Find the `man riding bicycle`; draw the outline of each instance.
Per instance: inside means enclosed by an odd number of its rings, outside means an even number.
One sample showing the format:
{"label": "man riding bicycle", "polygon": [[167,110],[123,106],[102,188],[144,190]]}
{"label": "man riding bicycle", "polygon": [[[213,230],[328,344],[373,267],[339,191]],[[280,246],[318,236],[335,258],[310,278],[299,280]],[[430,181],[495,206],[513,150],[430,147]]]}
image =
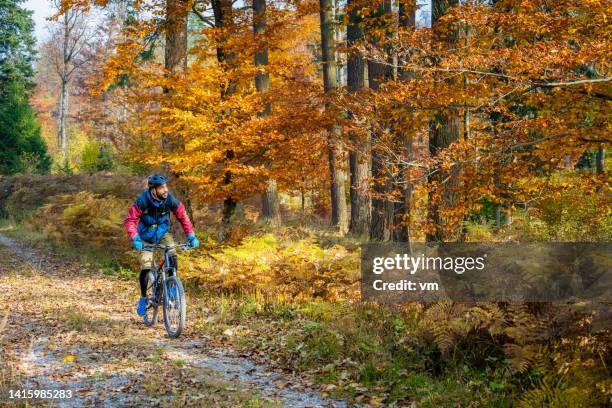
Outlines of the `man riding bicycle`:
{"label": "man riding bicycle", "polygon": [[[196,249],[200,244],[194,233],[192,224],[187,214],[184,204],[168,192],[167,179],[164,175],[155,174],[148,177],[148,190],[144,191],[135,201],[128,211],[127,215],[124,220],[124,225],[128,234],[139,254],[141,269],[139,279],[140,283],[141,295],[137,308],[137,315],[142,316],[146,315],[147,298],[146,300],[147,274],[152,268],[153,252],[142,251],[144,245],[158,244],[171,246],[176,244],[169,230],[169,213],[172,212],[180,223],[190,245]],[[169,253],[170,267],[177,269],[178,265],[176,249],[171,249]]]}

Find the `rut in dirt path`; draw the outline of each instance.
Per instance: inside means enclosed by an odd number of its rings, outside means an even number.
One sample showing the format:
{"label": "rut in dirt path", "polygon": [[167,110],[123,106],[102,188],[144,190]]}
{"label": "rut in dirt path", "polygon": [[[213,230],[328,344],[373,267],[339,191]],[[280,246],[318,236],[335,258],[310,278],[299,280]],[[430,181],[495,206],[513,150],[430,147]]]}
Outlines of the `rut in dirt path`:
{"label": "rut in dirt path", "polygon": [[10,308],[8,327],[0,335],[0,346],[11,345],[7,352],[17,365],[24,388],[72,390],[72,399],[54,400],[51,404],[64,407],[94,406],[99,407],[129,406],[147,404],[169,406],[179,403],[189,406],[213,403],[221,407],[262,401],[275,406],[300,407],[347,407],[345,402],[327,399],[295,377],[255,362],[227,348],[212,347],[206,338],[193,338],[187,330],[179,340],[166,337],[162,324],[148,329],[134,314],[134,289],[137,282],[129,282],[84,269],[81,265],[72,264],[45,250],[33,249],[0,233],[0,266],[0,293],[8,293],[0,302],[0,308]]}

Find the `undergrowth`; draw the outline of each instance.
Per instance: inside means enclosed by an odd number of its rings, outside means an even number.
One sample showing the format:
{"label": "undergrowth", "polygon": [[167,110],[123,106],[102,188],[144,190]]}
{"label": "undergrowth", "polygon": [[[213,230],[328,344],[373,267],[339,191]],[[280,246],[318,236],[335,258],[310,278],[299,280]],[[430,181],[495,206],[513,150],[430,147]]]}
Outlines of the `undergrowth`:
{"label": "undergrowth", "polygon": [[[241,225],[230,244],[217,243],[214,230],[201,231],[202,250],[181,253],[178,267],[190,297],[189,309],[198,310],[197,318],[189,323],[193,329],[247,351],[252,355],[294,371],[308,373],[328,394],[349,397],[354,401],[376,405],[394,403],[427,407],[457,406],[498,407],[511,406],[590,407],[612,404],[610,337],[608,305],[577,302],[564,304],[538,303],[513,304],[488,302],[474,303],[444,302],[386,305],[359,301],[359,241],[304,223],[294,222],[275,230],[255,223]],[[68,195],[56,195],[15,219],[12,235],[40,240],[113,275],[135,280],[134,254],[120,224],[130,200],[84,191]],[[513,224],[497,229],[486,223],[468,225],[468,241],[519,241],[576,240],[586,233],[595,241],[610,237],[610,209],[605,198],[582,197],[575,191],[562,189],[559,195],[515,213]]]}

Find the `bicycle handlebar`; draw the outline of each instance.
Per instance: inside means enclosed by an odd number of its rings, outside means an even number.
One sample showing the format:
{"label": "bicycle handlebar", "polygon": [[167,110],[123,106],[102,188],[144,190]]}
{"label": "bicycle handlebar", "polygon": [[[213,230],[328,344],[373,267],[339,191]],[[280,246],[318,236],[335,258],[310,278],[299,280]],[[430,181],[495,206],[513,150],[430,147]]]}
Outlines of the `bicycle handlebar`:
{"label": "bicycle handlebar", "polygon": [[160,244],[152,245],[147,245],[143,246],[142,251],[154,251],[159,249],[160,250],[168,251],[175,248],[180,248],[184,250],[194,249],[189,243],[181,243],[183,244],[173,245],[158,245]]}

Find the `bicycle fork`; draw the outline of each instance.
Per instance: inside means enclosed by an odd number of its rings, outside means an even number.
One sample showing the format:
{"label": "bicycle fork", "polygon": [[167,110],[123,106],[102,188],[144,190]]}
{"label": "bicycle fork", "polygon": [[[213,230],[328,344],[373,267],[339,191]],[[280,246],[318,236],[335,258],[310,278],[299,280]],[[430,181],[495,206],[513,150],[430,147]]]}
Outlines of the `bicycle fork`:
{"label": "bicycle fork", "polygon": [[164,300],[164,293],[167,293],[167,280],[165,276],[165,272],[163,271],[159,273],[158,278],[155,283],[155,299],[156,305],[158,305],[163,304]]}

